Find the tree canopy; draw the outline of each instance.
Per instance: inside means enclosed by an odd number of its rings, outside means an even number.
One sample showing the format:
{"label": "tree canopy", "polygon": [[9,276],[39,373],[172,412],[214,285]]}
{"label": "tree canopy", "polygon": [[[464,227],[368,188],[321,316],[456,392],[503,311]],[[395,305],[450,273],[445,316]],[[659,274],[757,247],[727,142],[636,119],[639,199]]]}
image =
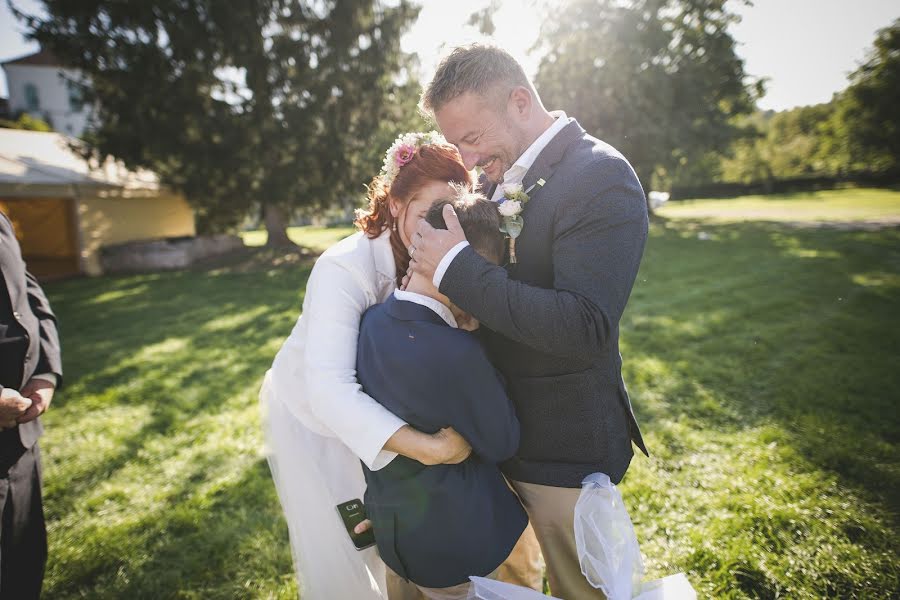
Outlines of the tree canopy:
{"label": "tree canopy", "polygon": [[84,98],[96,108],[93,126],[84,137],[93,154],[114,155],[130,165],[152,168],[167,183],[184,192],[197,210],[201,230],[234,226],[252,210],[264,209],[271,242],[286,241],[283,214],[298,206],[331,203],[358,186],[379,167],[369,146],[390,104],[398,94],[409,93],[407,62],[399,47],[400,35],[419,11],[406,0],[384,3],[374,0],[234,0],[166,0],[147,2],[45,0],[47,18],[23,15],[33,38],[87,76]]}
{"label": "tree canopy", "polygon": [[879,31],[867,61],[850,76],[850,85],[839,102],[838,125],[847,137],[848,151],[854,158],[875,172],[900,172],[900,18],[889,26]]}
{"label": "tree canopy", "polygon": [[777,112],[757,112],[745,122],[757,134],[752,137],[737,141],[729,154],[721,159],[721,170],[711,172],[708,178],[720,177],[724,181],[745,183],[820,176],[842,178],[875,177],[887,181],[900,174],[900,90],[900,20],[879,31],[873,47],[864,63],[851,74],[848,87],[834,96],[830,102]]}
{"label": "tree canopy", "polygon": [[544,53],[535,82],[548,108],[564,108],[578,118],[586,130],[617,147],[631,161],[644,185],[667,185],[680,171],[703,163],[711,153],[723,153],[742,132],[735,119],[752,111],[756,97],[762,93],[762,83],[749,81],[727,27],[738,18],[726,8],[726,0],[637,0],[627,3],[610,0],[574,0],[566,6],[565,19],[549,19],[543,29],[539,49]]}

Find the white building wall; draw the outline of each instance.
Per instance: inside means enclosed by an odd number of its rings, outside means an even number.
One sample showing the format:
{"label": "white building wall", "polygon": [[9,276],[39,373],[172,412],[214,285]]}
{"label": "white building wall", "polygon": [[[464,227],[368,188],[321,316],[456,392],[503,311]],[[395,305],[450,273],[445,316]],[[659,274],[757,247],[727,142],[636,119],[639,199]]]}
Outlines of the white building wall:
{"label": "white building wall", "polygon": [[[78,79],[78,71],[49,66],[7,64],[4,68],[8,81],[10,113],[14,115],[20,112],[27,112],[34,117],[49,120],[54,130],[67,135],[79,137],[86,127],[89,115],[89,108],[86,104],[80,107],[71,104],[68,80]],[[29,84],[35,85],[40,106],[35,110],[30,109],[26,90]]]}

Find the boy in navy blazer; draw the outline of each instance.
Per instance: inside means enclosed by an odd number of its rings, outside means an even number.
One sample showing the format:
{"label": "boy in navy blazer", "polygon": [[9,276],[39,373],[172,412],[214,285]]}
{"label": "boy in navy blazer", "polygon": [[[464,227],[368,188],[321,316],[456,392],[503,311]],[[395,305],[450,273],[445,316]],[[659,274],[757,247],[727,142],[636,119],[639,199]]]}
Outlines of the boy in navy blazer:
{"label": "boy in navy blazer", "polygon": [[[371,307],[362,318],[357,360],[357,378],[367,393],[413,427],[429,433],[453,426],[472,445],[472,455],[460,464],[428,466],[400,455],[385,468],[374,472],[364,467],[368,487],[364,500],[382,559],[400,576],[415,583],[427,597],[466,598],[471,575],[487,576],[497,569],[509,555],[528,523],[527,515],[496,465],[514,455],[519,445],[519,424],[503,383],[476,337],[469,330],[477,328],[477,322],[454,306],[425,277],[413,276],[404,292],[399,290],[382,304]],[[500,262],[505,248],[496,205],[480,195],[458,189],[453,199],[436,203],[425,218],[435,227],[446,227],[441,213],[445,204],[452,202],[471,246],[489,261]]]}

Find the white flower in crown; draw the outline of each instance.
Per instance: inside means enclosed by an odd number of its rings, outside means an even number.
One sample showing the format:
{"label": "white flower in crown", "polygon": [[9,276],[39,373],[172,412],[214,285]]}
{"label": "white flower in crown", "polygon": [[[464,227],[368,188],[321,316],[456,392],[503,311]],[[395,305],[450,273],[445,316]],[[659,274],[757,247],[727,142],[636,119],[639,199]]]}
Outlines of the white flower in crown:
{"label": "white flower in crown", "polygon": [[506,200],[497,207],[501,215],[505,217],[513,217],[521,213],[523,209],[523,206],[521,202],[517,200]]}
{"label": "white flower in crown", "polygon": [[400,135],[386,152],[381,174],[385,185],[390,186],[397,175],[401,167],[409,163],[414,157],[416,153],[422,146],[432,144],[447,144],[445,138],[435,130],[428,132],[411,132]]}

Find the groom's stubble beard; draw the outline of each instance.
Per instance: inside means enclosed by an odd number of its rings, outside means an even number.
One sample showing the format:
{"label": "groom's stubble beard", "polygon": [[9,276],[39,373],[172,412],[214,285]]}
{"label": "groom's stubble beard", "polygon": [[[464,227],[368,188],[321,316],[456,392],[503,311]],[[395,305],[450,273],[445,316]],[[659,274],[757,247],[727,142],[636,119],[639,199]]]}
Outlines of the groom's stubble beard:
{"label": "groom's stubble beard", "polygon": [[532,143],[528,139],[527,132],[516,124],[512,120],[504,111],[501,117],[504,128],[511,142],[507,147],[499,148],[497,154],[501,166],[498,172],[497,180],[486,173],[488,180],[494,184],[499,184],[503,182],[504,175],[522,155]]}

